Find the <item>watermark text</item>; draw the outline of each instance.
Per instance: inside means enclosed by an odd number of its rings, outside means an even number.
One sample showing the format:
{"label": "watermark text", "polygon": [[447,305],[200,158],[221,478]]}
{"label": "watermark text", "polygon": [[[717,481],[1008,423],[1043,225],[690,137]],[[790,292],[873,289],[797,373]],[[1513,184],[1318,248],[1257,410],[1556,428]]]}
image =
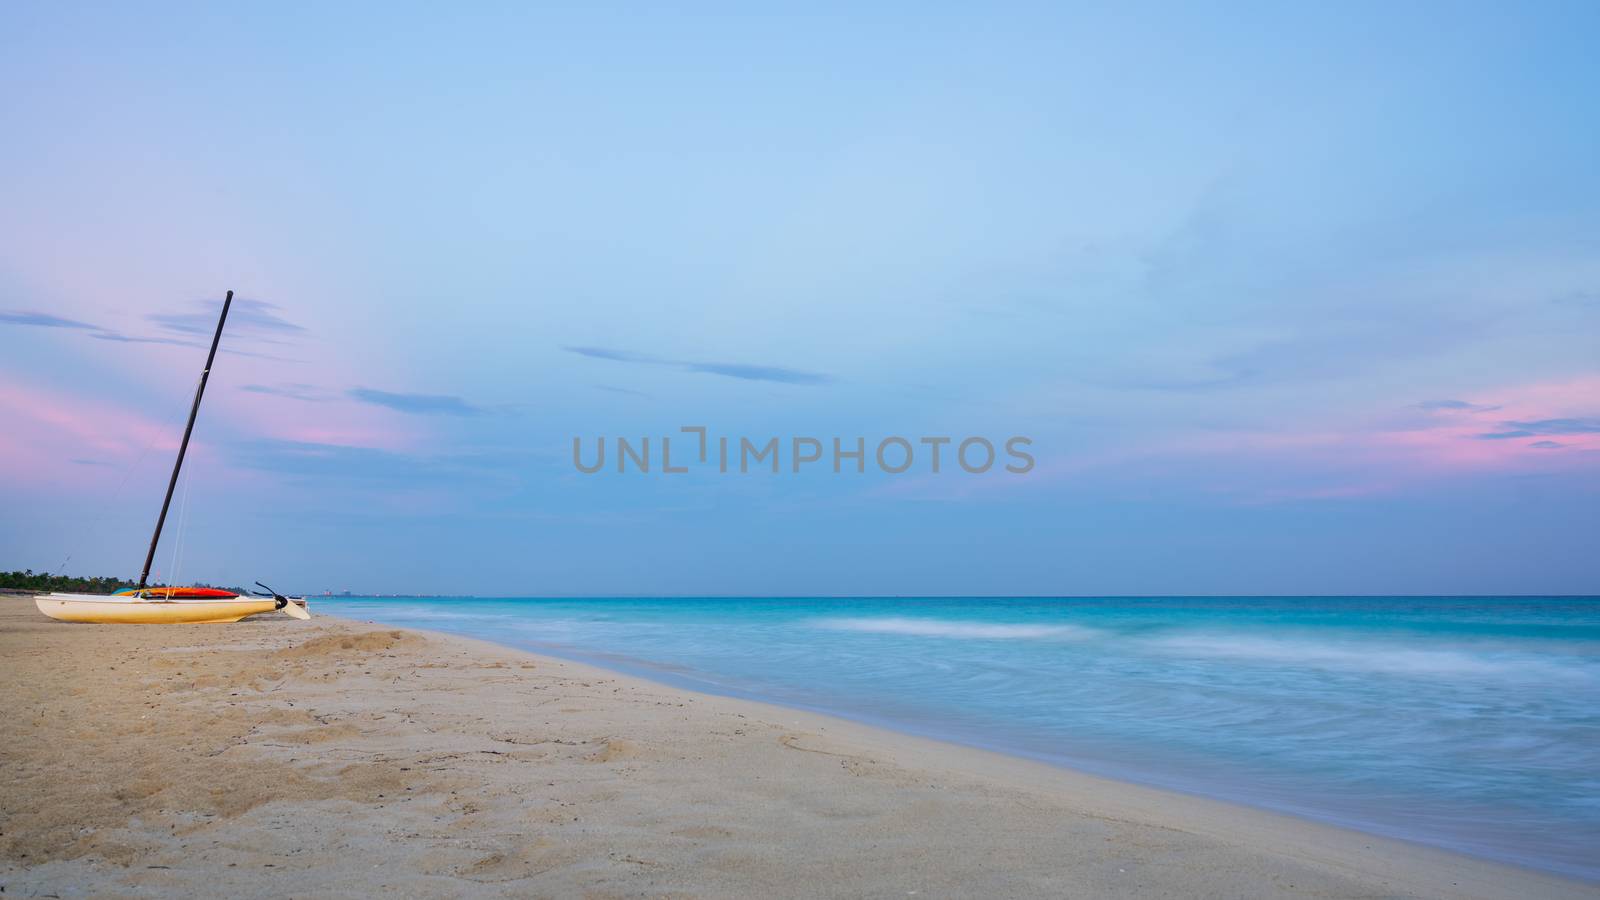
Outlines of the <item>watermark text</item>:
{"label": "watermark text", "polygon": [[678,435],[627,437],[572,437],[572,462],[577,471],[588,475],[601,473],[682,474],[694,469],[722,474],[798,474],[816,472],[866,474],[871,468],[886,474],[963,472],[975,475],[991,473],[1025,475],[1035,468],[1031,438],[1015,435],[996,442],[981,436],[889,436],[869,442],[866,437],[765,436],[757,438],[711,434],[706,426],[682,426]]}

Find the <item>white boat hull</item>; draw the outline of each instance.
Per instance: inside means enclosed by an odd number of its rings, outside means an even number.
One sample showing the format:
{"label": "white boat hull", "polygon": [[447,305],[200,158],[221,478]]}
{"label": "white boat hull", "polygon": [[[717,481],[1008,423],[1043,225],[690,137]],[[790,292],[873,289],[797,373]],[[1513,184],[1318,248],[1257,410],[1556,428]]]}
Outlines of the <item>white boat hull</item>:
{"label": "white boat hull", "polygon": [[[52,593],[35,596],[36,608],[51,618],[66,622],[114,624],[203,624],[236,622],[246,617],[279,609],[276,599],[252,597],[190,599],[154,599],[133,597],[62,593]],[[298,613],[295,617],[306,617],[304,598],[289,598]]]}

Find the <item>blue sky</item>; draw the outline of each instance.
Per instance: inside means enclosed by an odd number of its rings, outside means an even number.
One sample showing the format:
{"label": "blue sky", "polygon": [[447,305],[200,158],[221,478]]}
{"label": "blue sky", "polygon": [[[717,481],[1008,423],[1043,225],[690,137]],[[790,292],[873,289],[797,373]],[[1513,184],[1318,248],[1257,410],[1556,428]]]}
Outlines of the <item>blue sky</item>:
{"label": "blue sky", "polygon": [[[165,540],[157,569],[185,580],[283,582],[303,589],[562,594],[924,594],[1600,592],[1593,540],[1600,518],[1600,63],[1591,50],[1600,15],[1592,4],[1307,6],[939,7],[495,8],[8,5],[0,14],[0,116],[0,406],[9,424],[0,440],[0,567],[136,574],[222,291],[240,295],[196,436],[182,537]],[[1025,476],[905,475],[579,475],[570,461],[572,437],[671,435],[687,424],[738,437],[1031,436],[1038,466]]]}

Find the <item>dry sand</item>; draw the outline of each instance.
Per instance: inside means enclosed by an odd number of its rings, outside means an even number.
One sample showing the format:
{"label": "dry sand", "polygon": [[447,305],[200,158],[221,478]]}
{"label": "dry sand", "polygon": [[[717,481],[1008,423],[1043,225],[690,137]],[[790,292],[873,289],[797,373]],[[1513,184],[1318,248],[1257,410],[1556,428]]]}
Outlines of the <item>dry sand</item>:
{"label": "dry sand", "polygon": [[87,626],[48,621],[26,599],[0,598],[4,733],[0,754],[0,881],[4,895],[370,896],[380,890],[406,896],[941,897],[1595,897],[1600,888],[1247,809],[1125,784],[771,706],[689,693],[578,665],[463,639],[320,617],[304,623],[277,616],[221,626]]}

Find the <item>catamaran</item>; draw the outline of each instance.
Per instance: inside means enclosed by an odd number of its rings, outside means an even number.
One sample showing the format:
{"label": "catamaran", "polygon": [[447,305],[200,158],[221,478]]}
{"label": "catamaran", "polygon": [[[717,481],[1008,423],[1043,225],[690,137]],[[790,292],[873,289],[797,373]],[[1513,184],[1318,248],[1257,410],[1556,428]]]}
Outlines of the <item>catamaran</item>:
{"label": "catamaran", "polygon": [[242,594],[228,590],[205,587],[147,587],[149,575],[184,460],[234,294],[228,290],[204,368],[202,372],[164,500],[137,587],[106,595],[67,593],[36,594],[36,607],[47,616],[61,621],[86,623],[163,624],[232,623],[256,614],[280,610],[297,619],[310,619],[304,597],[287,597],[256,581],[267,594]]}

